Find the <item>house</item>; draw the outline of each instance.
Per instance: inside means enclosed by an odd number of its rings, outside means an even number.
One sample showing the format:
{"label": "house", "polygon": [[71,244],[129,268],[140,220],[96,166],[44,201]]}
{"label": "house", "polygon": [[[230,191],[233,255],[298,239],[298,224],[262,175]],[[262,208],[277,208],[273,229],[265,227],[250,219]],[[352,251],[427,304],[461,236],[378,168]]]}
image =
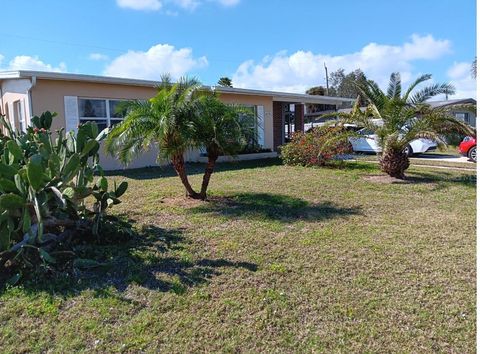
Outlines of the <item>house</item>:
{"label": "house", "polygon": [[465,99],[453,99],[437,101],[431,101],[427,103],[434,108],[447,108],[454,105],[452,112],[457,119],[462,121],[468,124],[473,127],[476,127],[476,110],[465,109],[465,106],[470,105],[470,106],[475,105],[476,107],[476,100],[472,98]]}
{"label": "house", "polygon": [[[53,124],[52,131],[64,127],[67,131],[76,130],[79,124],[89,121],[96,122],[101,130],[121,121],[123,117],[114,109],[123,100],[146,99],[154,96],[159,82],[155,81],[62,73],[31,71],[0,71],[0,113],[6,116],[13,126],[20,130],[25,130],[30,123],[30,117],[38,115],[47,110],[59,113]],[[221,100],[226,103],[238,104],[251,107],[257,117],[256,126],[258,145],[273,152],[288,139],[285,127],[290,127],[291,117],[293,118],[295,132],[303,130],[303,123],[306,104],[326,104],[340,107],[344,103],[352,103],[351,99],[334,97],[223,87],[217,86],[212,88],[218,93]],[[157,165],[157,150],[153,149],[138,157],[129,167],[141,167]],[[105,169],[119,169],[123,167],[120,163],[102,152],[100,158]],[[197,162],[200,158],[200,151],[188,153],[187,160]]]}

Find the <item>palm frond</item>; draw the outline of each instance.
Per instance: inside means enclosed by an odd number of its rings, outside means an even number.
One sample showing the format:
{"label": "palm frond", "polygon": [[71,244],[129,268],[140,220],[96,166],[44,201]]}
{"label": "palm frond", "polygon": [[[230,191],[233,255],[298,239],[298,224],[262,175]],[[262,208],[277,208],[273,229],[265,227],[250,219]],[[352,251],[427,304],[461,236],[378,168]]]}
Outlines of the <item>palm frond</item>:
{"label": "palm frond", "polygon": [[455,93],[455,89],[453,85],[448,83],[437,83],[423,88],[418,91],[407,99],[407,103],[415,105],[426,102],[429,99],[438,95],[442,94],[451,95]]}
{"label": "palm frond", "polygon": [[387,91],[387,97],[390,99],[399,99],[401,94],[401,78],[399,72],[391,73],[389,85]]}
{"label": "palm frond", "polygon": [[431,74],[424,74],[420,76],[412,83],[411,83],[405,92],[402,98],[403,101],[407,102],[408,99],[410,95],[417,86],[423,82],[430,80],[432,76]]}

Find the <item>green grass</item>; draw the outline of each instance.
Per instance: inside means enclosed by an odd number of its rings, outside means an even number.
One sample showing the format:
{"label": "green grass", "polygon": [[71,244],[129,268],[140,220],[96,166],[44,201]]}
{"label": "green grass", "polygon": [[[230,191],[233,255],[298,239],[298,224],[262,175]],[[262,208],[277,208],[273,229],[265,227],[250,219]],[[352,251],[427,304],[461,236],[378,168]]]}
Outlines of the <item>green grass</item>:
{"label": "green grass", "polygon": [[[179,180],[167,169],[147,169],[112,175],[112,179],[128,178],[130,187],[116,213],[133,222],[140,235],[128,243],[76,250],[83,256],[94,257],[108,266],[49,280],[8,289],[0,293],[0,353],[76,352],[442,352],[473,353],[475,349],[475,175],[470,172],[412,168],[408,170],[409,183],[381,183],[365,180],[364,176],[379,173],[374,164],[358,163],[341,170],[281,166],[275,160],[221,165],[212,178],[209,202],[186,201]],[[189,166],[195,186],[200,184],[202,165]]]}

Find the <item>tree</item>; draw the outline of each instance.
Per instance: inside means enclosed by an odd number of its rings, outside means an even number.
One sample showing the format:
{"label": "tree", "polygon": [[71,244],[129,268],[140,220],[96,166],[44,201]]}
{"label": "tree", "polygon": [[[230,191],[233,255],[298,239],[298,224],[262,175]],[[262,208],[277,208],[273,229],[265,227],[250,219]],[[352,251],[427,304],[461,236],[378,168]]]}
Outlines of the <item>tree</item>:
{"label": "tree", "polygon": [[379,156],[381,169],[392,177],[405,179],[404,171],[409,167],[408,151],[410,142],[418,138],[427,138],[435,141],[442,149],[445,145],[442,136],[446,133],[455,131],[470,135],[476,134],[471,127],[455,118],[452,113],[452,107],[442,108],[433,108],[425,102],[431,98],[440,94],[454,94],[455,90],[453,86],[445,83],[428,85],[416,90],[418,86],[431,78],[430,74],[419,76],[402,95],[401,77],[399,73],[391,73],[390,82],[386,93],[381,90],[377,84],[372,81],[367,81],[357,86],[369,101],[365,111],[360,109],[362,99],[358,98],[350,114],[337,113],[342,117],[344,122],[354,123],[373,131],[378,137],[378,143],[382,150]]}
{"label": "tree", "polygon": [[[326,92],[326,89],[322,86],[315,86],[306,90],[305,93],[309,95],[315,95],[324,96]],[[308,113],[312,113],[320,111],[324,109],[326,105],[318,104],[307,104],[307,111]]]}
{"label": "tree", "polygon": [[326,91],[324,87],[322,86],[315,86],[308,89],[307,89],[305,93],[309,95],[317,95],[324,96]]}
{"label": "tree", "polygon": [[[159,147],[159,157],[170,160],[186,191],[187,196],[194,199],[205,199],[210,177],[213,171],[216,160],[220,154],[233,154],[242,147],[242,132],[238,126],[236,108],[225,105],[212,93],[205,92],[198,81],[194,79],[181,78],[178,83],[172,84],[168,79],[163,80],[156,95],[147,101],[134,101],[125,103],[127,113],[122,123],[116,126],[109,132],[106,142],[107,151],[124,163],[128,163],[141,152],[150,149],[154,143]],[[201,147],[206,148],[208,161],[200,193],[196,192],[189,182],[184,159],[184,154],[190,149],[195,149]]]}
{"label": "tree", "polygon": [[471,72],[472,78],[476,78],[477,76],[477,58],[475,57],[474,61],[472,63],[471,68]]}
{"label": "tree", "polygon": [[364,85],[368,80],[366,76],[361,69],[357,69],[345,75],[345,69],[338,69],[338,70],[330,74],[330,81],[331,85],[329,88],[329,96],[333,96],[351,98],[356,98],[360,96],[362,105],[366,105],[368,102],[367,98],[364,95],[359,88],[359,86]]}
{"label": "tree", "polygon": [[155,96],[145,101],[137,100],[124,103],[127,113],[121,124],[116,125],[109,133],[106,142],[106,150],[126,165],[141,152],[148,150],[154,144],[158,145],[160,158],[169,159],[182,182],[189,197],[198,198],[199,196],[190,185],[185,167],[184,156],[185,152],[195,146],[191,122],[197,111],[198,101],[198,92],[201,87],[200,83],[194,79],[182,78],[175,84],[171,83],[169,77],[164,76]]}
{"label": "tree", "polygon": [[203,179],[200,194],[200,199],[205,200],[207,196],[207,188],[217,160],[220,155],[236,155],[247,143],[245,130],[249,128],[243,126],[239,118],[240,113],[248,115],[249,113],[240,107],[228,105],[220,101],[216,95],[208,92],[205,96],[201,97],[198,114],[193,122],[194,132],[194,138],[197,146],[205,148],[208,160]]}
{"label": "tree", "polygon": [[218,85],[220,86],[227,87],[233,87],[231,78],[226,77],[221,77],[218,81]]}

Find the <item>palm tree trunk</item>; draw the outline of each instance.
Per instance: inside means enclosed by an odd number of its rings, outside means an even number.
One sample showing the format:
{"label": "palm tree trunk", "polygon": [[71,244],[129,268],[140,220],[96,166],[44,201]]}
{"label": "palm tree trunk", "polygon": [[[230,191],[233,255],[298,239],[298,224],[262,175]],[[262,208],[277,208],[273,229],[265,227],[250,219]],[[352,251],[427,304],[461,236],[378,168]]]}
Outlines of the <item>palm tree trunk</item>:
{"label": "palm tree trunk", "polygon": [[212,154],[208,154],[208,160],[206,168],[204,173],[201,190],[200,194],[201,200],[205,200],[207,196],[207,191],[210,179],[212,174],[213,174],[216,161],[218,158],[218,154],[214,153]]}
{"label": "palm tree trunk", "polygon": [[188,176],[186,172],[184,158],[183,159],[183,154],[177,154],[172,157],[172,163],[177,174],[180,178],[186,190],[186,195],[191,198],[196,199],[200,199],[200,194],[194,191],[190,184],[188,180]]}
{"label": "palm tree trunk", "polygon": [[380,166],[382,171],[383,171],[392,177],[401,179],[405,179],[404,171],[409,168],[409,162],[408,155],[403,151],[398,151],[391,149],[386,149],[382,154],[380,158]]}

